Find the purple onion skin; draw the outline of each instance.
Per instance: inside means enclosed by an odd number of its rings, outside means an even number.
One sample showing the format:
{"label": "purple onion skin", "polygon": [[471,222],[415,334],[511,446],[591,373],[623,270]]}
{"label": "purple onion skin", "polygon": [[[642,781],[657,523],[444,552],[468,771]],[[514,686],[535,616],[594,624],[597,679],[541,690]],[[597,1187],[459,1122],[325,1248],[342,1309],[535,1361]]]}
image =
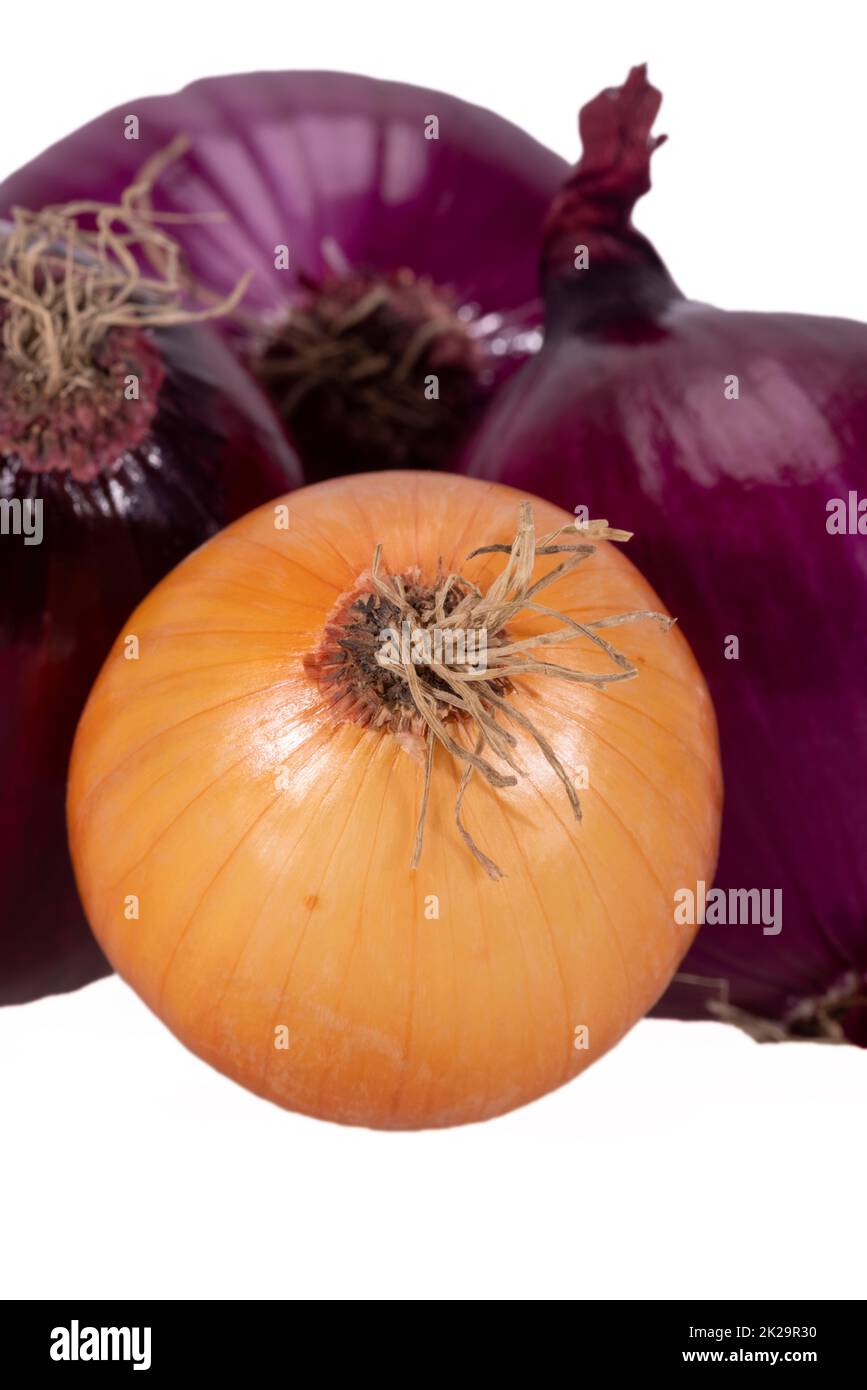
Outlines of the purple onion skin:
{"label": "purple onion skin", "polygon": [[300,467],[265,401],[222,342],[208,328],[185,326],[151,332],[165,370],[148,436],[95,478],[77,480],[69,471],[30,472],[0,443],[0,497],[42,499],[43,543],[26,547],[20,535],[0,534],[0,858],[4,888],[0,932],[0,1004],[15,1004],[78,988],[111,970],[91,935],[79,903],[67,849],[64,807],[67,762],[77,721],[93,680],[124,621],[153,585],[193,549],[236,516],[301,483]]}
{"label": "purple onion skin", "polygon": [[[172,225],[198,281],[223,296],[249,268],[255,273],[244,307],[261,315],[277,314],[298,296],[298,271],[319,277],[326,268],[321,252],[322,239],[331,237],[354,266],[392,270],[405,266],[455,290],[461,301],[476,301],[484,312],[508,312],[538,298],[536,246],[548,204],[569,168],[564,161],[510,123],[488,111],[439,92],[354,75],[324,72],[261,72],[200,80],[175,94],[132,101],[85,125],[0,183],[0,217],[16,203],[33,209],[82,197],[114,203],[147,159],[181,134],[189,136],[190,149],[162,173],[154,203],[160,210],[227,213],[221,224]],[[290,269],[275,269],[274,254],[276,245],[289,247]],[[125,121],[131,114],[139,118],[139,140],[124,139]],[[433,114],[439,119],[439,139],[425,139],[425,120]]]}
{"label": "purple onion skin", "polygon": [[[542,251],[547,313],[546,346],[503,388],[463,463],[469,473],[530,490],[570,510],[580,506],[636,533],[627,551],[677,617],[707,676],[718,713],[726,788],[718,888],[781,890],[782,931],[765,935],[762,924],[704,924],[676,979],[653,1012],[682,1020],[732,1016],[756,1034],[793,1037],[839,1035],[864,1047],[867,1037],[867,535],[828,533],[828,502],[867,492],[867,325],[800,315],[726,312],[684,299],[650,244],[631,225],[632,204],[649,186],[649,132],[661,99],[636,68],[623,88],[602,95],[582,111],[583,159],[552,209]],[[573,269],[574,246],[589,249],[589,269]],[[739,378],[739,399],[725,398],[729,376]],[[738,638],[739,659],[726,659],[726,642]]]}

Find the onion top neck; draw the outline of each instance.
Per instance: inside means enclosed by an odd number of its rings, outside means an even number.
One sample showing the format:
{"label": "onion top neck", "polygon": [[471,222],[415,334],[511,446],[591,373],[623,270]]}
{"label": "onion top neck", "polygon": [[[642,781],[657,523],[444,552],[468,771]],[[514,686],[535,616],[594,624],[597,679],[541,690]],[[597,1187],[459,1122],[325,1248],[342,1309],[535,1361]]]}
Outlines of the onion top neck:
{"label": "onion top neck", "polygon": [[[515,785],[526,773],[517,756],[517,738],[502,721],[510,721],[533,740],[561,782],[576,819],[582,818],[579,798],[567,772],[550,743],[512,698],[526,676],[557,678],[600,688],[638,676],[638,668],[599,633],[601,629],[649,618],[668,629],[674,620],[653,611],[633,611],[584,624],[536,600],[546,587],[565,576],[595,552],[593,543],[556,543],[566,531],[590,539],[629,540],[630,533],[609,528],[607,521],[571,522],[537,541],[531,505],[523,502],[513,542],[476,547],[466,558],[502,552],[508,558],[502,571],[485,592],[458,572],[443,573],[441,563],[435,578],[426,580],[417,567],[399,574],[385,570],[381,544],[376,547],[371,566],[331,609],[315,649],[304,660],[305,671],[318,685],[334,723],[352,722],[393,736],[424,765],[424,780],[411,866],[420,862],[436,744],[464,766],[455,807],[456,828],[465,844],[492,880],[504,873],[477,845],[461,820],[462,801],[471,776],[476,771],[497,791]],[[539,658],[535,649],[569,642],[583,636],[604,653],[615,669],[601,673],[576,669]],[[514,638],[509,628],[521,614],[541,615],[556,623],[550,630],[525,638]],[[533,580],[538,556],[564,555],[549,572]]]}
{"label": "onion top neck", "polygon": [[648,83],[645,64],[632,69],[622,87],[607,89],[580,110],[579,127],[583,150],[581,159],[553,200],[545,223],[541,256],[541,275],[546,307],[546,335],[555,337],[565,332],[604,332],[641,337],[641,326],[656,322],[671,303],[684,298],[652,244],[632,225],[634,204],[650,189],[650,156],[668,137],[650,134],[661,103],[661,93]]}
{"label": "onion top neck", "polygon": [[147,437],[165,372],[156,342],[149,330],[202,321],[231,311],[245,292],[249,277],[244,277],[227,299],[198,310],[186,307],[185,299],[197,291],[184,266],[178,244],[160,224],[176,219],[154,212],[149,201],[154,183],[164,167],[187,147],[181,136],[147,163],[116,205],[85,201],[47,207],[37,212],[15,207],[10,231],[0,234],[0,452],[17,456],[31,473],[68,472],[78,481],[92,480]]}

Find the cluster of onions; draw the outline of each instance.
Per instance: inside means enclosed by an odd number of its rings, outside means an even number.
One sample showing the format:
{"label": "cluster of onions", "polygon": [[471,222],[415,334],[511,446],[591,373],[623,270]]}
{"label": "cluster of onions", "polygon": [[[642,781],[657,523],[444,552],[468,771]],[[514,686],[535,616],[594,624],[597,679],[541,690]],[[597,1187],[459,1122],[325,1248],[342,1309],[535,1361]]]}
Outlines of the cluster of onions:
{"label": "cluster of onions", "polygon": [[[686,301],[631,215],[648,179],[658,95],[640,67],[581,111],[582,159],[574,170],[502,119],[437,92],[330,73],[257,74],[214,79],[107,113],[0,184],[0,216],[6,215],[0,377],[0,477],[5,495],[51,502],[53,546],[0,552],[27,594],[3,610],[11,800],[0,802],[5,850],[29,864],[3,942],[0,1000],[29,997],[91,978],[102,959],[81,932],[60,825],[61,780],[73,728],[99,660],[109,651],[80,723],[69,777],[69,835],[81,901],[105,955],[189,1048],[252,1090],[311,1116],[388,1128],[451,1125],[502,1113],[561,1084],[602,1054],[644,1013],[733,1020],[758,1037],[867,1041],[867,859],[849,798],[867,763],[863,661],[853,663],[850,629],[867,600],[857,495],[867,443],[867,328],[850,322],[726,312]],[[706,676],[718,710],[727,795],[716,889],[722,774]],[[834,503],[855,497],[855,528],[827,521]],[[634,531],[636,570],[615,548]],[[142,387],[131,408],[118,402],[130,377]],[[817,756],[804,792],[804,747]]]}

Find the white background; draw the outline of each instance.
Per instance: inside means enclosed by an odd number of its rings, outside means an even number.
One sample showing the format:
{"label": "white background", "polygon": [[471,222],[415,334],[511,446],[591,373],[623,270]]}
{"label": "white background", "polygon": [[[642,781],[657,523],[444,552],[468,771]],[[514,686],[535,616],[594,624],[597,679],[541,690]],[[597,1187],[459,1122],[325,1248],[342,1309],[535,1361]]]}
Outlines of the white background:
{"label": "white background", "polygon": [[[410,1135],[347,1130],[281,1112],[232,1085],[185,1052],[127,988],[112,979],[74,995],[0,1013],[0,1295],[15,1297],[509,1298],[864,1297],[867,1058],[854,1050],[807,1044],[760,1047],[724,1026],[646,1022],[575,1084],[509,1117],[461,1130]],[[666,99],[657,127],[672,137],[654,161],[654,193],[639,207],[638,224],[653,238],[685,293],[730,307],[795,309],[867,319],[864,27],[855,4],[659,3],[389,3],[280,5],[246,0],[239,6],[151,1],[145,6],[108,4],[9,6],[3,20],[0,151],[3,174],[106,107],[220,72],[278,66],[343,69],[430,85],[491,107],[574,159],[576,107],[645,58]]]}

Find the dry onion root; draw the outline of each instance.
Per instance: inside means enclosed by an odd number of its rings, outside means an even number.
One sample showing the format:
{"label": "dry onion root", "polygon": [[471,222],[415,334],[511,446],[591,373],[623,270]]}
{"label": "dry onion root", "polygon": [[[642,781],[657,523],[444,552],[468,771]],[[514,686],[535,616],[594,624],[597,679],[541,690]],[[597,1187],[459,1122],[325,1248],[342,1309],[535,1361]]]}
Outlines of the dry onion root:
{"label": "dry onion root", "polygon": [[406,267],[387,274],[353,268],[336,245],[326,237],[320,250],[328,270],[319,278],[300,272],[299,286],[304,298],[267,329],[248,319],[248,361],[303,453],[306,475],[313,481],[333,473],[336,458],[349,456],[356,471],[382,468],[384,461],[436,467],[453,457],[492,396],[502,365],[490,342],[497,335],[501,346],[518,343],[526,307],[504,316],[480,317],[477,305],[459,304],[454,294]]}
{"label": "dry onion root", "polygon": [[2,351],[4,360],[18,371],[23,388],[49,399],[81,389],[92,390],[102,382],[94,351],[112,329],[157,328],[205,321],[229,314],[241,301],[252,276],[244,275],[227,295],[198,310],[186,306],[185,300],[201,294],[187,270],[179,244],[161,225],[222,219],[223,213],[190,215],[155,213],[150,202],[153,187],[163,170],[183,152],[189,142],[181,135],[148,161],[114,206],[87,199],[34,211],[15,206],[9,231],[0,234],[0,301],[2,309]]}
{"label": "dry onion root", "polygon": [[[377,545],[369,576],[362,576],[354,592],[339,599],[317,650],[306,662],[340,717],[403,735],[406,741],[424,736],[424,782],[411,863],[415,870],[420,862],[436,743],[465,765],[456,801],[455,818],[460,836],[491,879],[503,878],[503,870],[480,849],[460,817],[464,793],[475,770],[496,790],[514,786],[524,771],[515,752],[517,740],[498,720],[498,714],[511,720],[533,738],[563,785],[576,821],[582,819],[579,797],[555,750],[529,717],[508,702],[514,681],[531,674],[590,684],[603,691],[610,683],[634,679],[639,671],[624,654],[599,635],[599,630],[649,618],[668,630],[674,619],[646,609],[582,624],[536,601],[538,593],[573,570],[596,551],[594,544],[555,544],[563,534],[576,532],[596,540],[629,541],[631,533],[609,527],[607,520],[567,523],[537,542],[531,504],[523,501],[513,543],[477,547],[466,558],[502,552],[509,557],[502,572],[485,593],[459,573],[439,574],[434,584],[425,587],[417,570],[408,576],[382,574],[382,544]],[[402,651],[403,659],[384,660],[380,638],[382,628],[392,629],[395,622],[411,624],[413,631],[464,634],[463,652],[478,650],[484,637],[485,666],[465,660],[416,662],[411,651]],[[603,651],[617,669],[605,675],[540,660],[533,654],[538,647],[561,644],[585,637]],[[515,641],[509,636],[509,624],[526,610],[556,620],[559,625],[542,634]],[[538,579],[533,579],[537,557],[564,553],[567,557]],[[403,683],[397,691],[385,689],[375,670],[385,665]],[[457,642],[441,641],[441,650],[462,653]],[[463,730],[462,738],[451,736],[448,725]],[[492,759],[506,764],[510,772],[499,770]]]}

